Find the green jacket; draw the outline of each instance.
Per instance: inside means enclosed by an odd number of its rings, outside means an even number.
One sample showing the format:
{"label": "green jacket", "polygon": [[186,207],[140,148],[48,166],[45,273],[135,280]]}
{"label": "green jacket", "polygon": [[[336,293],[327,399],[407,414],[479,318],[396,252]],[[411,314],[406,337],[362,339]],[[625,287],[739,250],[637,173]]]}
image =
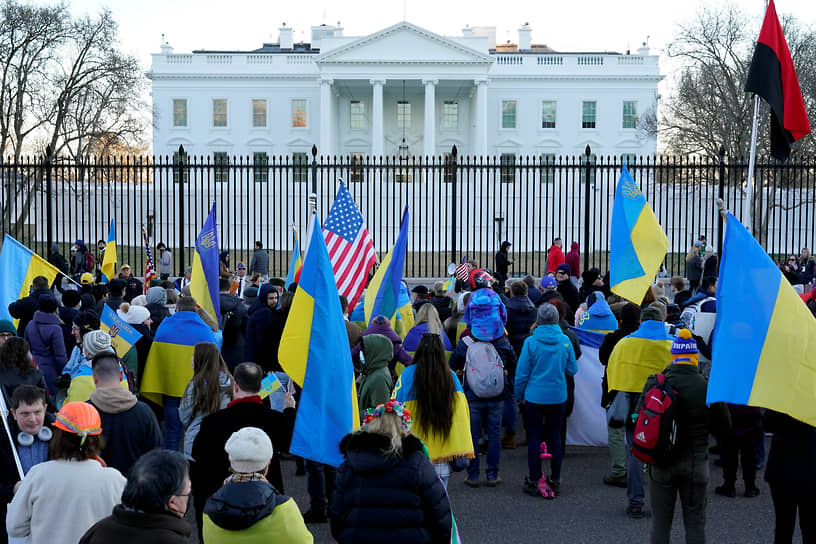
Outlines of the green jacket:
{"label": "green jacket", "polygon": [[362,367],[362,376],[359,384],[358,394],[359,398],[358,403],[361,411],[384,403],[390,398],[393,387],[393,382],[389,371],[388,364],[393,356],[393,344],[387,337],[377,334],[373,334],[362,337],[362,351],[365,363]]}

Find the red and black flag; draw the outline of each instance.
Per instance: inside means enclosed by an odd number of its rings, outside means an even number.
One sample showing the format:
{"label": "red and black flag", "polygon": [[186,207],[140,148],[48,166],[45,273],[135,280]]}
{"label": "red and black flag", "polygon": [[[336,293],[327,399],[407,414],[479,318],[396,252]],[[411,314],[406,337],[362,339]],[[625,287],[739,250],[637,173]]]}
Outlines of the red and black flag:
{"label": "red and black flag", "polygon": [[810,133],[810,127],[798,80],[791,57],[775,8],[773,0],[769,0],[768,6],[749,70],[745,87],[745,92],[753,92],[769,103],[771,110],[771,150],[773,157],[784,161],[790,155],[792,143]]}

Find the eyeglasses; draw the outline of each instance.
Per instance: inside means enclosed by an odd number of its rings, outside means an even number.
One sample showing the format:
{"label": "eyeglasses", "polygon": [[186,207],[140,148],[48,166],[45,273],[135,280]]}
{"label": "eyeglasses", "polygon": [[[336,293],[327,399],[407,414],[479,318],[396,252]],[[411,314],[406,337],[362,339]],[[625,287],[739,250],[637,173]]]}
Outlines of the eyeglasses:
{"label": "eyeglasses", "polygon": [[13,337],[15,335],[10,332],[0,332],[0,337],[9,338]]}

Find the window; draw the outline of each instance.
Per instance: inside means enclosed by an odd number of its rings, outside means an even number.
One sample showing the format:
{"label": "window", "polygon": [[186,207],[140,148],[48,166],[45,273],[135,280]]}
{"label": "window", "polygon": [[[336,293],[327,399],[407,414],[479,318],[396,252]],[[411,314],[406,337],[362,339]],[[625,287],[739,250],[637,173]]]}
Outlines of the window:
{"label": "window", "polygon": [[189,168],[185,168],[180,165],[189,165],[188,154],[185,152],[181,154],[177,151],[173,153],[173,179],[174,183],[178,183],[182,180],[182,171],[184,184],[189,182]]}
{"label": "window", "polygon": [[517,128],[516,121],[517,102],[514,100],[509,101],[502,101],[502,116],[501,129],[513,129]]}
{"label": "window", "polygon": [[351,182],[363,182],[363,165],[365,161],[365,154],[363,153],[356,152],[351,154],[351,164],[349,174],[349,178]]}
{"label": "window", "polygon": [[213,127],[227,127],[227,101],[224,99],[213,99]]}
{"label": "window", "polygon": [[366,129],[366,118],[365,105],[362,101],[352,100],[350,103],[350,129]]}
{"label": "window", "polygon": [[187,99],[173,99],[173,127],[187,127]]}
{"label": "window", "polygon": [[253,127],[267,127],[267,104],[266,100],[252,100]]}
{"label": "window", "polygon": [[229,181],[229,158],[227,152],[213,152],[213,164],[215,165],[214,172],[214,179],[216,183],[225,183]]}
{"label": "window", "polygon": [[268,168],[268,154],[265,152],[254,152],[253,155],[254,183],[264,183],[268,182],[269,171]]}
{"label": "window", "polygon": [[293,164],[293,182],[302,182],[304,183],[308,181],[308,154],[305,152],[296,152],[292,154]]}
{"label": "window", "polygon": [[637,109],[635,101],[624,101],[622,111],[623,109],[623,117],[622,128],[626,129],[628,128],[632,129],[636,127],[637,117]]}
{"label": "window", "polygon": [[[597,162],[597,158],[596,154],[590,154],[588,163],[591,165],[589,173],[589,183],[594,186],[596,178],[596,170],[595,166]],[[586,163],[587,165],[586,155],[581,155],[580,158],[581,169],[580,170],[580,181],[583,183],[587,181],[587,172]]]}
{"label": "window", "polygon": [[553,183],[555,179],[556,161],[557,158],[555,153],[545,153],[541,155],[541,181],[547,183]]}
{"label": "window", "polygon": [[596,101],[583,101],[582,122],[582,128],[596,128]]}
{"label": "window", "polygon": [[292,107],[292,127],[307,127],[306,100],[304,99],[295,99],[291,101]]}
{"label": "window", "polygon": [[397,106],[397,129],[411,129],[412,120],[411,117],[411,104],[406,101],[398,101]]}
{"label": "window", "polygon": [[541,121],[541,128],[556,128],[556,101],[542,101],[542,106],[541,110],[542,114]]}
{"label": "window", "polygon": [[454,101],[446,101],[443,103],[442,120],[442,129],[457,129],[459,123],[458,114],[459,112],[458,103]]}
{"label": "window", "polygon": [[515,154],[509,153],[502,153],[500,157],[500,162],[501,166],[500,171],[500,178],[502,183],[512,183],[515,178]]}

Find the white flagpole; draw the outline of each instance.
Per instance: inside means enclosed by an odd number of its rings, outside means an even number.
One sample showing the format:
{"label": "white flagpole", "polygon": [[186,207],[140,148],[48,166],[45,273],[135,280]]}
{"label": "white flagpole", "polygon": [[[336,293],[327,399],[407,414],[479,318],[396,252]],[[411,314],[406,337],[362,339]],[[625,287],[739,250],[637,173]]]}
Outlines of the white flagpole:
{"label": "white flagpole", "polygon": [[754,95],[754,109],[750,152],[745,199],[743,205],[743,222],[747,227],[750,233],[755,236],[754,230],[753,213],[754,187],[754,175],[758,124],[759,106],[759,95]]}
{"label": "white flagpole", "polygon": [[9,410],[6,403],[4,393],[0,391],[0,415],[3,420],[3,424],[15,462],[21,481],[25,476],[13,438],[8,423]]}

